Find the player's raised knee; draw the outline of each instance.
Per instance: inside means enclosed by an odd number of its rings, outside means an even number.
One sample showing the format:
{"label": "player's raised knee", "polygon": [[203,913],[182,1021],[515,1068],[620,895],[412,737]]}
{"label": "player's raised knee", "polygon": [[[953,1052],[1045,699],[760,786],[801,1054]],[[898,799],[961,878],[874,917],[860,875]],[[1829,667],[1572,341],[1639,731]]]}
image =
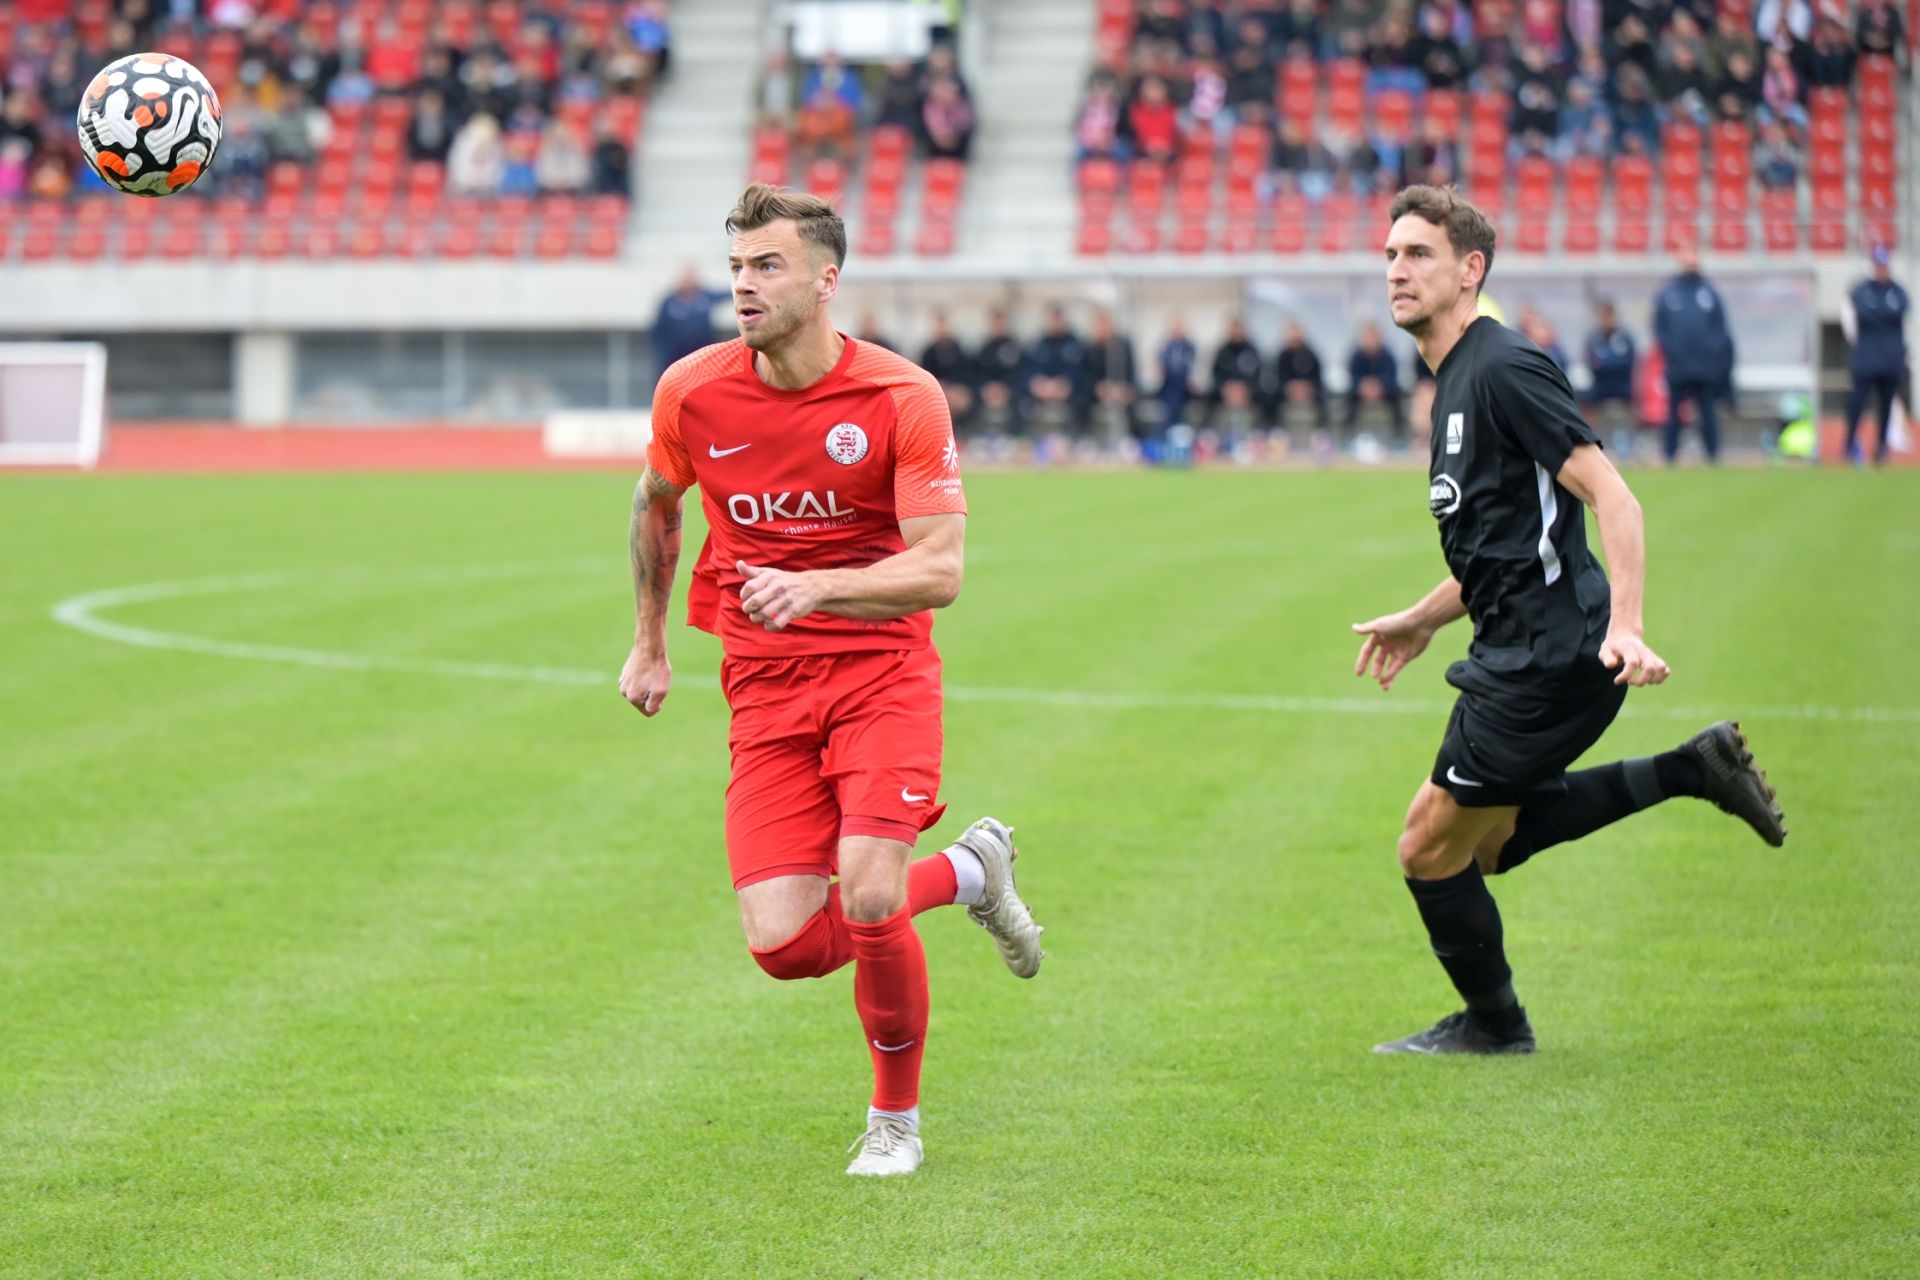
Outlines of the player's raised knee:
{"label": "player's raised knee", "polygon": [[1398,861],[1404,876],[1413,879],[1432,879],[1445,860],[1446,845],[1421,828],[1410,826],[1400,836],[1397,847]]}
{"label": "player's raised knee", "polygon": [[848,920],[861,923],[877,923],[887,919],[901,910],[907,903],[900,887],[893,883],[861,884],[849,884],[843,880],[841,887],[843,907]]}

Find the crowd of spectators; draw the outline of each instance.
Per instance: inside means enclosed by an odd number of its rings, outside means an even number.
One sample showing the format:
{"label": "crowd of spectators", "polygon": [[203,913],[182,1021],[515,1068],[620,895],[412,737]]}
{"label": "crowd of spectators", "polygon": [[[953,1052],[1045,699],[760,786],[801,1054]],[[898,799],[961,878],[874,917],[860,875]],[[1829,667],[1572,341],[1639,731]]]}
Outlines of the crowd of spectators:
{"label": "crowd of spectators", "polygon": [[444,164],[450,189],[464,196],[629,194],[632,134],[641,101],[669,65],[671,47],[665,0],[404,0],[392,8],[287,0],[7,0],[13,10],[0,42],[5,97],[0,110],[0,198],[61,197],[77,189],[107,190],[82,162],[71,121],[81,93],[96,69],[125,54],[150,49],[175,53],[199,64],[222,98],[223,134],[217,163],[201,186],[221,194],[257,197],[276,162],[315,163],[335,137],[338,121],[387,100],[404,104],[406,159]]}
{"label": "crowd of spectators", "polygon": [[1771,189],[1794,185],[1803,166],[1810,90],[1851,85],[1860,57],[1910,58],[1901,7],[1884,0],[1850,6],[1834,0],[1601,0],[1138,0],[1129,37],[1091,77],[1074,128],[1079,158],[1171,160],[1191,132],[1211,130],[1223,144],[1235,125],[1256,125],[1272,136],[1266,180],[1273,188],[1317,199],[1339,190],[1366,197],[1411,183],[1464,181],[1459,122],[1384,113],[1316,123],[1286,93],[1289,65],[1335,63],[1360,68],[1368,102],[1389,89],[1415,96],[1438,90],[1505,98],[1509,157],[1598,158],[1657,152],[1666,123],[1736,121],[1756,129],[1759,180]]}
{"label": "crowd of spectators", "polygon": [[789,131],[802,164],[831,159],[849,164],[858,157],[860,137],[875,127],[904,129],[924,158],[966,161],[970,156],[975,126],[972,92],[959,68],[951,39],[937,39],[919,63],[900,58],[881,65],[848,64],[837,54],[829,52],[798,71],[785,52],[771,53],[762,72],[757,105],[762,126]]}

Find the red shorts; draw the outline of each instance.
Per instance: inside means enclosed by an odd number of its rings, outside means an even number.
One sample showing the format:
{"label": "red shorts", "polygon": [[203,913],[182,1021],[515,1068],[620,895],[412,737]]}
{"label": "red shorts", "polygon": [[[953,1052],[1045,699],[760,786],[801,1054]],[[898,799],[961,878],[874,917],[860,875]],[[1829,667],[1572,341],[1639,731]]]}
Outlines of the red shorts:
{"label": "red shorts", "polygon": [[726,804],[726,842],[735,889],[785,874],[835,875],[839,840],[846,836],[875,836],[911,842],[940,818],[946,806],[937,803],[943,741],[941,667],[937,650],[927,649],[854,652],[781,659],[725,658],[720,683],[732,713],[729,739],[733,763]]}

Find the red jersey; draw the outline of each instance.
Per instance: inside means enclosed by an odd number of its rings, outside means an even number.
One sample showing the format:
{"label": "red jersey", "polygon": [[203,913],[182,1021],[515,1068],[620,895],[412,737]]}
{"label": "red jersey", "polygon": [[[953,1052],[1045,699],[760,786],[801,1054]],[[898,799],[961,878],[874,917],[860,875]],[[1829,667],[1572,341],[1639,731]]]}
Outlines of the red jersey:
{"label": "red jersey", "polygon": [[901,519],[966,511],[949,409],[938,383],[918,366],[884,348],[847,338],[840,360],[824,378],[800,390],[769,387],[754,369],[754,354],[740,338],[705,348],[676,362],[663,374],[654,396],[648,466],[677,487],[700,488],[709,534],[693,569],[688,623],[719,636],[729,656],[788,658],[804,654],[925,648],[932,635],[930,610],[893,620],[857,620],[816,612],[770,633],[739,608],[737,562],[792,571],[865,567],[906,549],[898,526]]}

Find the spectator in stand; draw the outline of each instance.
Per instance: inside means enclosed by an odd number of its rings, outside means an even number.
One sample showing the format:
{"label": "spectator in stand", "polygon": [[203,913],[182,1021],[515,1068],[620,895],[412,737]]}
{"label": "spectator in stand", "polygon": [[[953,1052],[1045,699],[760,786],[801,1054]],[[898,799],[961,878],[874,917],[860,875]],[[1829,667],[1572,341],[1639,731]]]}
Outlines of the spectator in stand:
{"label": "spectator in stand", "polygon": [[1890,412],[1907,370],[1906,326],[1910,313],[1910,300],[1904,288],[1892,279],[1889,250],[1877,242],[1870,251],[1872,276],[1854,285],[1843,313],[1843,327],[1853,348],[1850,365],[1852,384],[1846,410],[1846,457],[1859,465],[1864,459],[1857,440],[1858,425],[1870,396],[1878,399],[1875,465],[1883,465],[1888,461]]}
{"label": "spectator in stand", "polygon": [[1263,359],[1249,338],[1242,317],[1234,316],[1229,323],[1227,336],[1214,358],[1211,369],[1213,403],[1220,409],[1249,407],[1261,399]]}
{"label": "spectator in stand", "polygon": [[1755,28],[1764,39],[1772,39],[1780,23],[1784,20],[1794,39],[1804,41],[1811,36],[1814,23],[1813,7],[1805,0],[1762,0],[1755,14]]}
{"label": "spectator in stand", "polygon": [[1233,117],[1227,107],[1227,84],[1223,66],[1211,56],[1195,59],[1187,88],[1184,116],[1188,127],[1208,130],[1223,141],[1233,122]]}
{"label": "spectator in stand", "polygon": [[1367,54],[1368,71],[1367,88],[1370,93],[1390,89],[1419,92],[1426,86],[1425,72],[1415,66],[1418,53],[1417,34],[1405,11],[1390,7],[1375,25]]}
{"label": "spectator in stand", "polygon": [[1794,190],[1799,184],[1801,161],[1799,152],[1779,122],[1768,122],[1761,125],[1753,160],[1754,173],[1761,186],[1768,191]]}
{"label": "spectator in stand", "polygon": [[969,157],[974,121],[972,109],[962,92],[958,81],[950,77],[944,77],[931,82],[923,110],[922,136],[928,158],[966,161]]}
{"label": "spectator in stand", "polygon": [[218,152],[219,164],[213,171],[219,194],[257,201],[264,195],[265,181],[271,158],[264,141],[259,134],[257,113],[250,107],[238,104],[224,111],[222,134]]}
{"label": "spectator in stand", "polygon": [[628,198],[631,194],[631,148],[619,135],[612,120],[600,114],[594,118],[594,133],[592,193],[596,195],[614,195]]}
{"label": "spectator in stand", "polygon": [[516,76],[511,66],[500,61],[487,48],[479,48],[460,66],[459,75],[469,111],[491,115],[498,121],[510,114],[515,103],[513,89],[516,83]]}
{"label": "spectator in stand", "polygon": [[1177,156],[1179,141],[1178,117],[1166,81],[1157,76],[1144,77],[1125,113],[1125,132],[1135,158],[1165,163]]}
{"label": "spectator in stand", "polygon": [[976,366],[974,358],[953,335],[945,311],[935,310],[932,319],[932,338],[922,352],[918,364],[942,386],[954,423],[963,429],[969,425],[976,398],[975,382]]}
{"label": "spectator in stand", "polygon": [[1611,301],[1601,300],[1595,306],[1595,324],[1585,340],[1584,356],[1590,379],[1589,387],[1583,399],[1589,421],[1597,428],[1613,427],[1614,450],[1624,457],[1631,453],[1634,413],[1634,378],[1638,354],[1632,336],[1619,325],[1616,308]]}
{"label": "spectator in stand", "polygon": [[1449,186],[1458,181],[1461,173],[1457,142],[1442,120],[1428,115],[1422,122],[1420,139],[1407,149],[1402,185],[1424,185]]}
{"label": "spectator in stand", "polygon": [[500,185],[500,195],[533,197],[540,191],[537,170],[539,134],[532,129],[519,127],[506,129],[503,139],[504,162]]}
{"label": "spectator in stand", "polygon": [[548,121],[541,134],[535,168],[536,180],[541,194],[581,195],[588,189],[593,177],[592,161],[574,125],[556,116]]}
{"label": "spectator in stand", "polygon": [[1612,154],[1613,142],[1611,119],[1608,112],[1594,97],[1585,79],[1572,78],[1566,84],[1567,102],[1562,112],[1560,147],[1562,157],[1580,157],[1607,158]]}
{"label": "spectator in stand", "polygon": [[626,33],[636,50],[649,64],[649,80],[656,79],[669,71],[671,54],[671,37],[665,4],[658,0],[641,0],[628,8],[625,25]]}
{"label": "spectator in stand", "polygon": [[1802,103],[1804,92],[1800,76],[1795,70],[1788,54],[1776,46],[1770,46],[1766,53],[1766,65],[1761,84],[1762,106],[1758,116],[1763,123],[1769,121],[1790,124],[1797,131],[1804,131],[1809,119]]}
{"label": "spectator in stand", "polygon": [[1091,159],[1122,159],[1125,153],[1119,131],[1122,106],[1117,84],[1110,73],[1102,71],[1092,78],[1075,127],[1076,158],[1080,161]]}
{"label": "spectator in stand", "polygon": [[695,266],[685,265],[675,289],[662,300],[650,333],[656,364],[656,374],[662,373],[675,362],[714,342],[717,335],[711,318],[714,308],[731,300],[731,291],[726,289],[708,289],[701,284]]}
{"label": "spectator in stand", "polygon": [[1189,49],[1187,24],[1183,18],[1181,0],[1146,0],[1136,19],[1133,34],[1134,43],[1170,43],[1183,54]]}
{"label": "spectator in stand", "polygon": [[1664,358],[1669,391],[1669,410],[1662,447],[1668,464],[1673,466],[1679,450],[1682,404],[1695,403],[1703,445],[1709,462],[1717,462],[1719,443],[1717,401],[1731,393],[1736,351],[1721,296],[1700,272],[1697,252],[1689,246],[1679,256],[1680,269],[1655,298],[1653,332]]}
{"label": "spectator in stand", "polygon": [[1073,331],[1063,305],[1056,303],[1049,306],[1044,331],[1028,354],[1027,392],[1035,407],[1035,418],[1044,423],[1063,426],[1078,433],[1084,422],[1086,345]]}
{"label": "spectator in stand", "polygon": [[[1318,354],[1309,343],[1299,322],[1289,321],[1285,327],[1283,343],[1275,359],[1274,381],[1278,398],[1283,406],[1312,406],[1315,428],[1325,427],[1327,420],[1323,364]],[[1284,426],[1286,410],[1282,408],[1282,422]]]}
{"label": "spectator in stand", "polygon": [[1381,170],[1379,154],[1365,138],[1358,138],[1344,127],[1332,126],[1322,131],[1325,149],[1335,163],[1334,190],[1365,196],[1370,194],[1379,184]]}
{"label": "spectator in stand", "polygon": [[1650,76],[1657,70],[1657,53],[1654,34],[1658,27],[1654,21],[1636,10],[1627,12],[1615,25],[1609,34],[1609,47],[1606,52],[1607,62],[1617,70],[1628,64],[1635,65]]}
{"label": "spectator in stand", "polygon": [[1229,107],[1237,113],[1249,102],[1271,103],[1277,92],[1275,65],[1266,53],[1263,45],[1241,42],[1229,53],[1227,61],[1227,99]]}
{"label": "spectator in stand", "polygon": [[1322,45],[1323,37],[1319,0],[1290,0],[1285,13],[1277,15],[1275,35],[1279,57],[1313,59]]}
{"label": "spectator in stand", "polygon": [[[1134,407],[1140,391],[1131,336],[1117,332],[1106,309],[1095,309],[1084,356],[1083,385],[1087,388],[1098,426],[1110,441],[1121,432],[1130,435],[1134,432]],[[1119,427],[1120,432],[1106,431],[1110,425]]]}
{"label": "spectator in stand", "polygon": [[1553,139],[1559,136],[1561,104],[1559,94],[1560,76],[1551,63],[1545,50],[1540,45],[1526,44],[1520,50],[1521,70],[1514,86],[1509,122],[1510,134],[1517,140],[1530,133],[1537,134],[1544,139]]}
{"label": "spectator in stand", "polygon": [[[439,92],[430,89],[421,92],[415,97],[413,117],[408,132],[408,154],[410,159],[417,162],[427,161],[445,164],[454,134],[453,125],[448,116],[443,98]],[[224,161],[225,141],[223,137],[222,148]]]}
{"label": "spectator in stand", "polygon": [[1899,7],[1885,0],[1868,0],[1860,6],[1856,18],[1854,42],[1860,56],[1878,56],[1892,58],[1898,66],[1908,67],[1909,53],[1902,12]]}
{"label": "spectator in stand", "polygon": [[418,103],[420,95],[430,92],[438,95],[444,112],[456,126],[466,108],[466,88],[458,73],[455,54],[448,47],[435,45],[422,55],[420,73],[411,87]]}
{"label": "spectator in stand", "polygon": [[47,149],[38,154],[33,160],[27,183],[27,194],[29,198],[43,200],[61,200],[73,192],[73,172],[67,157],[62,153]]}
{"label": "spectator in stand", "polygon": [[1336,0],[1331,13],[1323,25],[1323,42],[1320,53],[1321,61],[1342,57],[1366,60],[1372,31],[1379,13],[1371,0]]}
{"label": "spectator in stand", "polygon": [[1020,402],[1026,367],[1024,347],[1012,333],[1007,315],[1003,310],[995,309],[989,314],[988,335],[977,356],[980,427],[993,435],[1018,435],[1025,429]]}
{"label": "spectator in stand", "polygon": [[290,85],[282,94],[279,107],[267,117],[262,126],[262,134],[270,152],[276,160],[310,161],[331,135],[332,125],[327,113],[311,105],[302,91]]}
{"label": "spectator in stand", "polygon": [[1378,324],[1368,320],[1361,327],[1356,345],[1349,358],[1349,388],[1344,426],[1350,430],[1355,426],[1363,407],[1377,405],[1384,407],[1396,440],[1404,436],[1403,402],[1397,363],[1386,348]]}
{"label": "spectator in stand", "polygon": [[15,87],[6,97],[4,109],[0,111],[0,141],[18,140],[24,143],[29,156],[39,149],[42,134],[39,124],[40,104],[33,89],[27,86]]}
{"label": "spectator in stand", "polygon": [[1684,8],[1678,8],[1673,13],[1669,24],[1661,34],[1659,42],[1660,65],[1664,68],[1668,63],[1674,50],[1684,47],[1692,54],[1692,66],[1709,75],[1709,46],[1701,27],[1693,14]]}
{"label": "spectator in stand", "polygon": [[1826,87],[1845,88],[1851,85],[1855,71],[1856,56],[1843,23],[1833,17],[1824,17],[1819,20],[1807,61],[1806,80],[1809,87]]}
{"label": "spectator in stand", "polygon": [[481,112],[471,116],[455,135],[447,158],[448,184],[456,194],[483,198],[497,196],[500,192],[506,160],[503,140],[498,121],[490,114]]}
{"label": "spectator in stand", "polygon": [[1613,90],[1613,74],[1598,43],[1581,46],[1576,56],[1574,66],[1568,80],[1569,87],[1574,84],[1582,84],[1588,89],[1594,102],[1604,105],[1610,101]]}
{"label": "spectator in stand", "polygon": [[955,50],[951,43],[937,42],[932,44],[919,70],[923,94],[934,79],[949,78],[959,83],[962,96],[971,102],[971,92],[966,78],[960,71]]}
{"label": "spectator in stand", "polygon": [[1230,26],[1227,0],[1198,0],[1190,6],[1186,22],[1186,47],[1197,49],[1204,47],[1216,52],[1225,48],[1228,43]]}
{"label": "spectator in stand", "polygon": [[1674,115],[1703,124],[1709,115],[1707,99],[1712,86],[1705,68],[1698,62],[1692,44],[1681,42],[1663,47],[1661,73],[1657,83],[1659,97]]}
{"label": "spectator in stand", "polygon": [[1660,119],[1658,107],[1652,97],[1650,81],[1646,73],[1635,64],[1627,64],[1618,69],[1612,110],[1614,135],[1621,145],[1626,147],[1629,138],[1637,138],[1642,152],[1653,152],[1660,143]]}
{"label": "spectator in stand", "polygon": [[1519,35],[1524,42],[1543,49],[1550,63],[1558,65],[1564,62],[1567,54],[1564,22],[1559,0],[1523,0],[1520,8]]}
{"label": "spectator in stand", "polygon": [[912,64],[904,59],[896,59],[889,63],[876,95],[875,126],[903,126],[918,135],[922,125],[922,111],[925,95]]}
{"label": "spectator in stand", "polygon": [[1282,122],[1280,137],[1273,154],[1275,172],[1296,191],[1310,201],[1318,203],[1333,191],[1339,164],[1324,142],[1309,138],[1304,122],[1289,116]]}
{"label": "spectator in stand", "polygon": [[1714,92],[1715,115],[1719,120],[1744,123],[1752,120],[1761,100],[1761,81],[1758,69],[1741,50],[1730,53]]}
{"label": "spectator in stand", "polygon": [[0,202],[13,201],[24,198],[28,185],[33,148],[25,139],[18,136],[0,136]]}
{"label": "spectator in stand", "polygon": [[1451,15],[1438,4],[1428,4],[1421,9],[1419,35],[1413,51],[1414,63],[1424,76],[1426,84],[1430,89],[1453,90],[1464,86],[1471,68],[1466,52],[1454,36]]}
{"label": "spectator in stand", "polygon": [[843,159],[852,154],[858,122],[854,111],[843,96],[823,85],[815,88],[797,113],[795,123],[795,140],[805,161],[809,163],[822,159]]}
{"label": "spectator in stand", "polygon": [[863,115],[866,105],[864,89],[857,74],[845,65],[839,54],[828,50],[810,71],[802,87],[801,98],[803,102],[813,102],[820,93],[826,93],[842,102],[854,118]]}
{"label": "spectator in stand", "polygon": [[1163,418],[1166,425],[1185,424],[1188,418],[1188,406],[1202,393],[1196,383],[1197,351],[1187,332],[1184,319],[1176,315],[1169,320],[1168,335],[1159,352],[1160,383],[1156,395],[1162,407]]}

